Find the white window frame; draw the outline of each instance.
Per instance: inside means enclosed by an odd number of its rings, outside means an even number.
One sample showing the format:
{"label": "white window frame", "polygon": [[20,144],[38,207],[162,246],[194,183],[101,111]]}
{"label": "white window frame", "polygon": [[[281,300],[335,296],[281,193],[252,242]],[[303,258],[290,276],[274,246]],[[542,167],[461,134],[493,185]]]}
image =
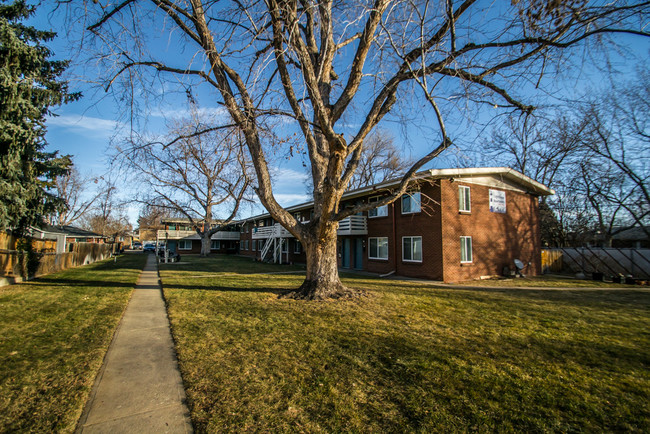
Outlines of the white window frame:
{"label": "white window frame", "polygon": [[[401,201],[401,210],[402,214],[413,214],[421,212],[421,191],[411,191],[413,192],[408,192],[402,196]],[[404,200],[407,196],[409,199],[409,203],[412,204],[414,203],[414,197],[417,197],[417,210],[413,210],[405,211],[404,208]]]}
{"label": "white window frame", "polygon": [[[402,238],[402,261],[407,262],[421,263],[423,258],[423,250],[422,252],[423,245],[422,240],[422,236],[406,236]],[[415,253],[414,246],[414,240],[419,238],[420,246],[420,259],[413,259],[413,254]],[[411,248],[410,253],[411,259],[405,259],[405,240],[410,238],[410,244]]]}
{"label": "white window frame", "polygon": [[[389,260],[389,244],[388,237],[368,237],[368,258],[375,260]],[[385,257],[378,256],[380,252],[379,245],[379,240],[385,240],[386,248],[386,253]],[[377,240],[376,249],[376,256],[372,256],[373,253],[372,248],[372,240]]]}
{"label": "white window frame", "polygon": [[301,254],[302,252],[302,246],[300,241],[299,240],[295,240],[294,249],[294,254]]}
{"label": "white window frame", "polygon": [[211,250],[220,250],[221,248],[220,240],[211,240],[211,247],[210,245]]}
{"label": "white window frame", "polygon": [[[368,212],[368,217],[371,218],[387,217],[388,215],[388,208],[387,204],[377,208],[370,209]],[[383,198],[380,196],[375,196],[368,199],[369,203],[376,202],[380,201]]]}
{"label": "white window frame", "polygon": [[250,250],[255,251],[256,251],[257,244],[257,240],[252,240],[252,249]]}
{"label": "white window frame", "polygon": [[[472,236],[460,236],[460,248],[461,264],[468,264],[473,263],[472,240]],[[469,252],[469,256],[467,255]]]}
{"label": "white window frame", "polygon": [[[178,243],[178,250],[192,250],[192,240],[179,240]],[[184,247],[187,242],[189,245],[189,247]]]}
{"label": "white window frame", "polygon": [[467,213],[471,212],[471,192],[469,186],[459,185],[459,212],[467,212]]}
{"label": "white window frame", "polygon": [[289,241],[289,239],[287,238],[285,238],[281,245],[281,253],[288,253],[289,249],[288,247]]}

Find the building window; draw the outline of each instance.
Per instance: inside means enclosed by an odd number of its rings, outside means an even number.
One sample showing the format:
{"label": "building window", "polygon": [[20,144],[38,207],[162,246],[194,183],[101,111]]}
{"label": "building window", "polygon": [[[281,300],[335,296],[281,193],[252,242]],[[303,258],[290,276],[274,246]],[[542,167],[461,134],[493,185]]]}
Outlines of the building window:
{"label": "building window", "polygon": [[286,239],[281,239],[281,245],[282,247],[281,252],[284,253],[288,253],[288,247],[289,239],[288,239],[284,238]]}
{"label": "building window", "polygon": [[295,254],[299,254],[302,253],[302,249],[301,242],[297,240],[295,240],[294,248],[294,252]]}
{"label": "building window", "polygon": [[368,239],[369,245],[368,257],[371,259],[377,259],[388,260],[388,237],[377,237]]}
{"label": "building window", "polygon": [[402,259],[405,261],[416,262],[422,262],[422,236],[414,236],[412,237],[403,237],[403,255]]}
{"label": "building window", "polygon": [[252,251],[256,251],[257,244],[257,240],[252,240]]}
{"label": "building window", "polygon": [[473,263],[472,248],[472,239],[469,235],[460,237],[461,253],[461,263]]}
{"label": "building window", "polygon": [[181,250],[191,250],[192,248],[192,241],[190,240],[179,240],[178,243],[178,249]]}
{"label": "building window", "polygon": [[212,240],[211,243],[211,250],[220,250],[221,248],[220,244],[220,240]]}
{"label": "building window", "polygon": [[[380,217],[384,217],[388,215],[388,207],[389,206],[385,205],[380,207],[369,210],[368,213],[369,218]],[[369,198],[369,203],[377,202],[382,198],[378,196],[377,197],[373,197]]]}
{"label": "building window", "polygon": [[459,186],[459,212],[471,212],[470,191],[470,187],[466,186]]}
{"label": "building window", "polygon": [[402,196],[402,214],[417,213],[421,211],[421,194],[419,191],[415,191],[406,194]]}

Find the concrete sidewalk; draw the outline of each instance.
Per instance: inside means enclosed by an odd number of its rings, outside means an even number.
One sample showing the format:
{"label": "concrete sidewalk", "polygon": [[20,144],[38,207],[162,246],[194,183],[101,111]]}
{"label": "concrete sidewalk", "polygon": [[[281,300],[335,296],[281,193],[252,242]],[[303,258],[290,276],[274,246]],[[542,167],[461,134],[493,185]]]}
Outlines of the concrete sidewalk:
{"label": "concrete sidewalk", "polygon": [[155,432],[190,433],[192,428],[185,400],[185,394],[178,366],[159,280],[155,255],[149,253],[147,262],[111,344],[77,428],[78,433],[151,433]]}

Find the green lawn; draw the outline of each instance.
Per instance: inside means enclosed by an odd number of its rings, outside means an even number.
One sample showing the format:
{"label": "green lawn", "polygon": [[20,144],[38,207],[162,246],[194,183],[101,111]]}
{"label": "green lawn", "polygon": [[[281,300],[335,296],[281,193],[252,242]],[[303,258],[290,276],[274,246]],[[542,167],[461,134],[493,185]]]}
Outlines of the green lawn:
{"label": "green lawn", "polygon": [[650,431],[650,292],[632,289],[579,291],[449,289],[404,282],[347,276],[345,284],[366,290],[368,296],[349,301],[313,302],[278,299],[279,292],[300,285],[301,274],[251,274],[293,271],[297,268],[256,264],[247,259],[219,256],[209,259],[183,257],[193,263],[162,265],[161,275],[193,421],[198,432],[285,431],[324,432],[577,431]]}
{"label": "green lawn", "polygon": [[115,329],[146,259],[146,255],[121,255],[116,262],[108,260],[42,277],[27,283],[0,288],[0,432],[73,432]]}

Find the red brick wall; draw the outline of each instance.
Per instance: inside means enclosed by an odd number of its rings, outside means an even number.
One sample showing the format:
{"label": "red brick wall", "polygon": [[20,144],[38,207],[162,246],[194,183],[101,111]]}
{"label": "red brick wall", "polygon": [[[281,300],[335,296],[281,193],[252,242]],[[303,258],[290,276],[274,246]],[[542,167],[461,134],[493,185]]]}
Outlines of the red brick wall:
{"label": "red brick wall", "polygon": [[[417,277],[438,280],[442,280],[442,260],[441,233],[440,194],[439,185],[435,182],[422,184],[420,188],[422,206],[420,212],[407,214],[402,213],[402,202],[400,198],[388,207],[388,216],[368,218],[368,234],[365,245],[369,246],[368,238],[375,237],[388,237],[388,260],[368,259],[368,247],[365,253],[367,271],[384,274],[393,271],[398,275],[412,277]],[[403,237],[422,236],[422,262],[404,261],[402,249]]]}
{"label": "red brick wall", "polygon": [[[536,275],[540,273],[541,265],[541,249],[537,197],[524,193],[462,182],[462,180],[441,180],[441,189],[444,281],[449,282],[479,278],[481,276],[501,274],[505,265],[512,269],[514,259],[520,259],[527,265],[523,274]],[[505,191],[506,197],[506,213],[494,213],[489,210],[489,188]],[[473,264],[460,264],[460,236],[472,236]],[[471,195],[471,213],[459,213],[458,185],[470,186]]]}
{"label": "red brick wall", "polygon": [[[426,183],[421,186],[421,212],[413,214],[402,214],[402,200],[395,201],[394,205],[396,212],[396,242],[392,244],[397,260],[396,274],[403,276],[425,278],[436,280],[442,280],[443,276],[442,263],[441,234],[440,191],[439,182],[435,181],[434,183]],[[422,236],[422,262],[411,262],[403,260],[403,238],[409,236]]]}

